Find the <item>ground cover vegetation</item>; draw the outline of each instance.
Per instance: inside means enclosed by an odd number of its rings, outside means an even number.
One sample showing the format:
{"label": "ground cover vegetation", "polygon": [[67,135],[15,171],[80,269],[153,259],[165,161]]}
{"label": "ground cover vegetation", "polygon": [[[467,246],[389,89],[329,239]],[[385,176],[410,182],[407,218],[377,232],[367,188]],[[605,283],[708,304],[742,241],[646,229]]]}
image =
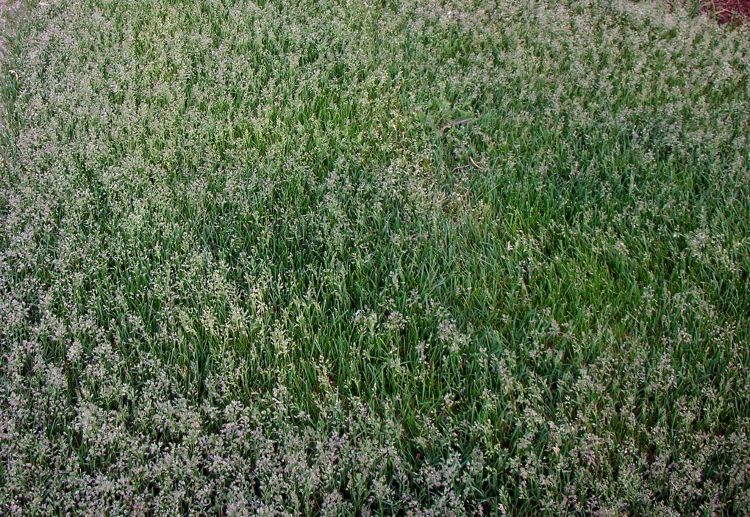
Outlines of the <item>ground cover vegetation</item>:
{"label": "ground cover vegetation", "polygon": [[0,508],[3,514],[395,514],[434,515],[551,514],[654,515],[744,513],[750,511],[750,177],[748,166],[750,38],[745,27],[727,26],[666,3],[586,1],[104,0],[50,0],[30,3],[4,34],[0,202]]}

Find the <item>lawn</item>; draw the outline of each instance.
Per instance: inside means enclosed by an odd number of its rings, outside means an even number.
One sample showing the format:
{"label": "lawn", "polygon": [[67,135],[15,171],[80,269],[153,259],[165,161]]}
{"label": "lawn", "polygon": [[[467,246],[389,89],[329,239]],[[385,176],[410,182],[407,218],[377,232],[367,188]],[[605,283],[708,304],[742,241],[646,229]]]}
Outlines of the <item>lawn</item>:
{"label": "lawn", "polygon": [[32,515],[382,515],[608,515],[749,514],[750,504],[750,31],[662,2],[527,0],[51,0],[30,2],[5,25],[0,100],[0,513]]}

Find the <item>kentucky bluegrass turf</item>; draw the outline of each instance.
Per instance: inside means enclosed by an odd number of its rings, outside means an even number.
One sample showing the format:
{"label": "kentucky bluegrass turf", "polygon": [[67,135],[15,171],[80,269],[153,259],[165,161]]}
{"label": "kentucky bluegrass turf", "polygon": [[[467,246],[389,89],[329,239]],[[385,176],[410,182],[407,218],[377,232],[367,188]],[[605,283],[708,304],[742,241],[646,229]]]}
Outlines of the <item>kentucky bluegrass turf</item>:
{"label": "kentucky bluegrass turf", "polygon": [[3,514],[405,514],[456,515],[596,513],[612,515],[750,513],[750,34],[660,4],[603,1],[440,1],[50,0],[31,4],[8,37],[2,76],[2,172],[0,179],[0,509]]}

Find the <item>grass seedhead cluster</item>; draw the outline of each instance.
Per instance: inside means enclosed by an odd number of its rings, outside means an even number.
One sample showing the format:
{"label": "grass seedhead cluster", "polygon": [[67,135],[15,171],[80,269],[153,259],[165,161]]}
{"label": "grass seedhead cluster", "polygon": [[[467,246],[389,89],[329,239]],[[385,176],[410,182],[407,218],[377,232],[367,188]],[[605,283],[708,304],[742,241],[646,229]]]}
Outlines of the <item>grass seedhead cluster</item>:
{"label": "grass seedhead cluster", "polygon": [[0,204],[0,513],[19,514],[373,515],[740,514],[750,512],[750,39],[745,28],[727,27],[663,3],[606,1],[343,0],[49,0],[30,4],[3,40]]}

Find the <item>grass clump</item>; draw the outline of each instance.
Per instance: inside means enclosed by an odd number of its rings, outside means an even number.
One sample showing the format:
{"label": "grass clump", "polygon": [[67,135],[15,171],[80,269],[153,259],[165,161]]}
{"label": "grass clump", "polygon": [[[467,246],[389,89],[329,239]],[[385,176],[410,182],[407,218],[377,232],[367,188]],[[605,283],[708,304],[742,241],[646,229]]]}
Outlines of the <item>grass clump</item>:
{"label": "grass clump", "polygon": [[0,190],[0,504],[4,513],[178,514],[605,514],[743,513],[750,511],[750,293],[749,52],[747,33],[646,2],[436,2],[72,0],[37,3],[20,25],[4,70],[4,159]]}

